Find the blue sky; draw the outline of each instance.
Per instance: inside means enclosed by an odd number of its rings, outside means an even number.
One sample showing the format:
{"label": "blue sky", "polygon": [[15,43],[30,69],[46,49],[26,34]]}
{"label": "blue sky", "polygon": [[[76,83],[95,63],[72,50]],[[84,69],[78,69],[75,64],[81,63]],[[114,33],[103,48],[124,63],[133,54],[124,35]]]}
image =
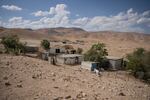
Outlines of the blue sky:
{"label": "blue sky", "polygon": [[31,28],[36,29],[41,28],[62,27],[79,27],[89,31],[105,31],[105,30],[129,32],[130,31],[137,32],[150,33],[150,0],[0,0],[0,26],[11,28]]}

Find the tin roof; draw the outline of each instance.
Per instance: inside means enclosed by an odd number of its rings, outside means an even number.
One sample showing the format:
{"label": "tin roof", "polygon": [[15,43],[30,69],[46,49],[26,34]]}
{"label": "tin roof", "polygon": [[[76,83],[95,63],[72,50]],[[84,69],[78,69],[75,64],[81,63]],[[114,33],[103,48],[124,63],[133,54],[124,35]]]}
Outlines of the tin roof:
{"label": "tin roof", "polygon": [[82,57],[82,55],[76,54],[61,54],[63,55],[59,55],[59,57],[66,58],[78,57]]}
{"label": "tin roof", "polygon": [[110,56],[106,56],[107,59],[118,60],[118,59],[122,59],[122,57]]}
{"label": "tin roof", "polygon": [[24,46],[35,47],[40,47],[38,45],[32,44],[27,44]]}

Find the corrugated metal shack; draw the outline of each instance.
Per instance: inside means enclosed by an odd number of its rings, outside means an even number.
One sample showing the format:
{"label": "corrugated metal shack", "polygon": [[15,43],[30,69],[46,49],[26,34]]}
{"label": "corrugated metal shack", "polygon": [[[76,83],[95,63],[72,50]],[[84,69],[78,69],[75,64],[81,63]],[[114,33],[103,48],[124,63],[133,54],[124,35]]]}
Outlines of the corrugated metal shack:
{"label": "corrugated metal shack", "polygon": [[31,45],[27,44],[26,46],[25,44],[25,49],[27,53],[30,52],[28,53],[32,52],[30,53],[38,52],[39,48],[37,45]]}
{"label": "corrugated metal shack", "polygon": [[122,69],[123,63],[123,58],[119,57],[110,56],[106,56],[107,59],[109,63],[109,68],[113,70],[117,70]]}
{"label": "corrugated metal shack", "polygon": [[57,63],[63,64],[72,65],[81,64],[83,57],[82,55],[76,54],[61,54],[63,55],[58,55],[57,58]]}
{"label": "corrugated metal shack", "polygon": [[59,46],[55,46],[55,47],[50,48],[49,53],[52,54],[61,54],[66,53],[66,49],[63,47]]}

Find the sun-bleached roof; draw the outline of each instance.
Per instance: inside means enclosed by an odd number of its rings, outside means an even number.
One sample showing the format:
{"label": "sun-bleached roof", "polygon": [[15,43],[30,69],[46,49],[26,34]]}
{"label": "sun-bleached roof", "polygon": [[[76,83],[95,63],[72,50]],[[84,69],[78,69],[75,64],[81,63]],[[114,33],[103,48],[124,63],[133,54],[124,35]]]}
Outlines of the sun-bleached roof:
{"label": "sun-bleached roof", "polygon": [[122,57],[110,56],[106,56],[107,59],[118,60],[118,59],[122,59]]}
{"label": "sun-bleached roof", "polygon": [[67,58],[80,57],[82,57],[82,55],[76,54],[61,54],[63,55],[59,55],[58,57]]}

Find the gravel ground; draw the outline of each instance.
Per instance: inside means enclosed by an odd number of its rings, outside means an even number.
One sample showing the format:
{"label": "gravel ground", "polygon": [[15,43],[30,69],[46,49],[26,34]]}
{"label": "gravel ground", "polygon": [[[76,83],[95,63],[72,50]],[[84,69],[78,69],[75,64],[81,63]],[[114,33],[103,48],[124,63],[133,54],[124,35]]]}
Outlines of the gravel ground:
{"label": "gravel ground", "polygon": [[83,69],[80,68],[80,65],[76,66],[72,66],[62,65],[54,66],[45,61],[39,59],[21,56],[0,55],[0,100],[150,100],[150,86],[131,76],[130,76],[124,71],[107,72],[105,71],[101,73],[101,77],[87,70]]}

